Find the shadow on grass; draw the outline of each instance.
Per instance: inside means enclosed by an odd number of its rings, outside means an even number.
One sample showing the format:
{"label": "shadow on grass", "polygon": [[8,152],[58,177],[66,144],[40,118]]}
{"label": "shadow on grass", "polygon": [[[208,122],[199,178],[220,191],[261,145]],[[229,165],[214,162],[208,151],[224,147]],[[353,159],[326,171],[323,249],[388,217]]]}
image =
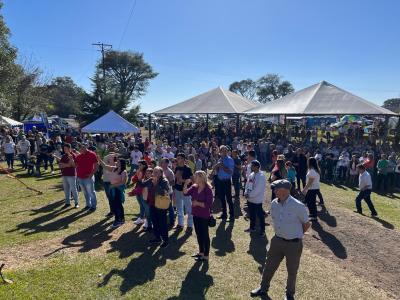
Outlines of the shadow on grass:
{"label": "shadow on grass", "polygon": [[117,241],[109,243],[113,248],[108,252],[113,252],[120,251],[120,258],[128,257],[135,253],[141,253],[140,255],[129,262],[125,269],[113,269],[104,277],[102,282],[97,287],[102,287],[107,285],[113,276],[118,276],[122,278],[122,282],[119,288],[122,296],[137,286],[142,285],[154,279],[156,269],[166,264],[166,260],[161,249],[157,251],[157,246],[148,246],[149,238],[150,238],[148,234],[143,234],[136,229],[136,230],[123,234]]}
{"label": "shadow on grass", "polygon": [[340,241],[332,234],[324,230],[322,226],[317,222],[313,222],[312,227],[312,229],[318,233],[319,237],[313,236],[317,239],[319,239],[326,245],[327,245],[332,252],[335,256],[341,259],[346,259],[347,257],[347,253],[346,249]]}
{"label": "shadow on grass", "polygon": [[80,210],[73,213],[64,217],[55,220],[53,220],[70,211],[72,209],[64,209],[62,208],[56,209],[61,205],[64,200],[61,200],[54,203],[49,204],[39,209],[33,210],[32,216],[41,212],[46,212],[50,211],[49,213],[40,216],[28,222],[21,223],[17,225],[15,229],[7,231],[8,233],[18,231],[20,231],[26,235],[30,235],[35,234],[42,232],[51,232],[68,228],[69,225],[79,219],[89,214],[89,212],[85,210]]}
{"label": "shadow on grass", "polygon": [[120,288],[121,295],[124,295],[132,289],[153,280],[155,276],[156,269],[166,264],[166,259],[175,260],[186,254],[179,250],[191,235],[187,233],[180,235],[181,231],[175,231],[169,238],[169,247],[165,249],[157,248],[157,245],[149,245],[149,241],[153,238],[152,234],[145,233],[140,231],[140,227],[135,227],[133,231],[127,232],[121,235],[119,239],[110,243],[111,249],[107,252],[119,252],[119,258],[127,258],[136,253],[141,253],[140,255],[129,262],[125,269],[112,269],[104,278],[98,287],[106,286],[113,276],[118,276],[123,279]]}
{"label": "shadow on grass", "polygon": [[260,237],[256,234],[252,233],[251,235],[251,239],[249,245],[249,249],[247,253],[252,255],[254,259],[259,265],[258,269],[259,269],[260,274],[262,273],[264,266],[267,253],[267,249],[268,241],[267,237]]}
{"label": "shadow on grass", "polygon": [[206,299],[206,294],[209,288],[214,284],[213,277],[207,274],[208,268],[209,270],[208,262],[203,263],[201,262],[195,262],[187,274],[184,280],[182,281],[179,295],[168,298],[168,300],[193,299]]}
{"label": "shadow on grass", "polygon": [[[232,222],[228,223],[224,220],[221,220],[216,231],[216,235],[212,240],[212,244],[211,242],[212,247],[217,251],[214,253],[218,256],[224,256],[228,253],[231,253],[235,251],[235,246],[232,240],[232,232],[234,224]],[[225,227],[227,223],[228,225],[229,226]]]}
{"label": "shadow on grass", "polygon": [[112,238],[111,234],[112,230],[110,227],[111,223],[108,219],[104,219],[84,229],[65,238],[62,242],[63,246],[57,249],[46,255],[46,256],[50,256],[55,253],[67,248],[72,248],[76,247],[80,249],[77,251],[84,253],[101,247],[104,243]]}
{"label": "shadow on grass", "polygon": [[388,229],[394,230],[393,229],[395,228],[394,225],[378,217],[370,217],[379,223],[383,225],[382,226]]}
{"label": "shadow on grass", "polygon": [[37,178],[37,181],[42,181],[52,179],[61,178],[61,174],[52,174],[54,175],[49,174],[47,175],[43,175]]}
{"label": "shadow on grass", "polygon": [[327,210],[325,206],[321,206],[321,210],[319,211],[318,212],[318,218],[324,222],[329,226],[332,227],[336,227],[337,225],[336,217],[331,215],[328,210]]}
{"label": "shadow on grass", "polygon": [[44,213],[51,212],[63,205],[65,204],[65,201],[63,200],[59,200],[55,202],[54,202],[37,209],[29,209],[12,212],[12,214],[17,214],[25,212],[31,212],[30,215],[32,216],[38,214]]}

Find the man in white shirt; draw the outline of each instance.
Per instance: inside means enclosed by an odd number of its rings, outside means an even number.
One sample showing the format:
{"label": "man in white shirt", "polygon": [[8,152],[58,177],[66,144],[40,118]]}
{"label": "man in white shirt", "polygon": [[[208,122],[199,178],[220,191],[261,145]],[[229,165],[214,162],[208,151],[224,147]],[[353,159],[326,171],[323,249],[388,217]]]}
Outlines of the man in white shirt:
{"label": "man in white shirt", "polygon": [[131,160],[131,167],[135,170],[137,170],[139,165],[139,161],[142,160],[143,156],[142,152],[139,149],[137,145],[135,145],[133,150],[130,154]]}
{"label": "man in white shirt", "polygon": [[30,142],[27,140],[25,135],[22,135],[21,140],[18,142],[17,147],[18,152],[20,160],[24,169],[27,169],[27,166],[28,154],[30,150]]}
{"label": "man in white shirt", "polygon": [[261,280],[260,287],[250,292],[252,297],[263,296],[268,299],[267,294],[271,281],[283,258],[285,257],[288,275],[286,289],[286,299],[290,300],[294,299],[297,272],[299,267],[301,255],[303,247],[302,240],[304,233],[308,230],[311,225],[308,218],[308,213],[306,208],[303,203],[290,196],[291,183],[285,179],[274,181],[271,185],[274,189],[277,198],[272,201],[271,206],[271,215],[273,222],[275,235],[271,240],[270,247],[268,251],[267,257]]}
{"label": "man in white shirt", "polygon": [[260,223],[260,237],[265,237],[265,217],[262,205],[265,199],[266,182],[266,178],[264,172],[260,171],[261,165],[259,161],[253,160],[251,163],[251,171],[252,171],[248,177],[245,187],[245,191],[244,195],[247,200],[248,208],[250,219],[250,227],[244,231],[247,232],[254,232],[256,224],[256,218],[258,218]]}
{"label": "man in white shirt", "polygon": [[355,201],[356,203],[356,212],[360,214],[362,214],[362,210],[361,201],[364,199],[368,206],[371,212],[371,216],[373,217],[377,217],[378,215],[371,200],[372,181],[371,178],[370,174],[366,171],[365,166],[361,164],[360,163],[357,167],[359,172],[359,187],[360,191]]}

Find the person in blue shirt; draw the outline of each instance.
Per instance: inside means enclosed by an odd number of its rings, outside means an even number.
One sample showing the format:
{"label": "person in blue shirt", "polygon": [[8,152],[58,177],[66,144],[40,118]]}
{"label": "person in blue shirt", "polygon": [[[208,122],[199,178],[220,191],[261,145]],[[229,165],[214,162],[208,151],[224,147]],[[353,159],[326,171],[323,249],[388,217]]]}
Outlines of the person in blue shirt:
{"label": "person in blue shirt", "polygon": [[228,154],[228,148],[223,145],[220,148],[220,158],[218,162],[214,167],[214,171],[217,175],[215,185],[217,198],[221,201],[222,213],[219,217],[221,219],[227,219],[227,203],[229,207],[229,222],[234,222],[235,216],[234,212],[234,208],[232,198],[232,177],[234,169],[234,161]]}

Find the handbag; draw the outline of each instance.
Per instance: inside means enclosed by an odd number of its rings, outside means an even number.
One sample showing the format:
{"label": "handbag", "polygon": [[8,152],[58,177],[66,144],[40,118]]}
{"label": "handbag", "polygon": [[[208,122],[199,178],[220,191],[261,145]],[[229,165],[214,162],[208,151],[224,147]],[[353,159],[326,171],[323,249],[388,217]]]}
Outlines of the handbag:
{"label": "handbag", "polygon": [[211,227],[215,227],[216,225],[216,220],[213,215],[210,215],[210,216],[208,220],[208,226]]}
{"label": "handbag", "polygon": [[169,195],[167,194],[165,195],[157,195],[155,198],[155,207],[159,209],[168,209],[171,201]]}

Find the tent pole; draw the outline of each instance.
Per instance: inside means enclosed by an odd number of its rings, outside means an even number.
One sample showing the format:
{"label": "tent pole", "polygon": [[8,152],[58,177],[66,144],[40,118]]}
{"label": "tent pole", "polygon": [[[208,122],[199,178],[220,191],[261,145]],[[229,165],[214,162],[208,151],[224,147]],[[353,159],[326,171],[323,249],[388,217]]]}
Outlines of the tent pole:
{"label": "tent pole", "polygon": [[236,133],[238,137],[240,134],[240,116],[241,115],[237,114],[236,119]]}
{"label": "tent pole", "polygon": [[149,114],[148,117],[148,124],[149,138],[149,143],[151,143],[151,114]]}

